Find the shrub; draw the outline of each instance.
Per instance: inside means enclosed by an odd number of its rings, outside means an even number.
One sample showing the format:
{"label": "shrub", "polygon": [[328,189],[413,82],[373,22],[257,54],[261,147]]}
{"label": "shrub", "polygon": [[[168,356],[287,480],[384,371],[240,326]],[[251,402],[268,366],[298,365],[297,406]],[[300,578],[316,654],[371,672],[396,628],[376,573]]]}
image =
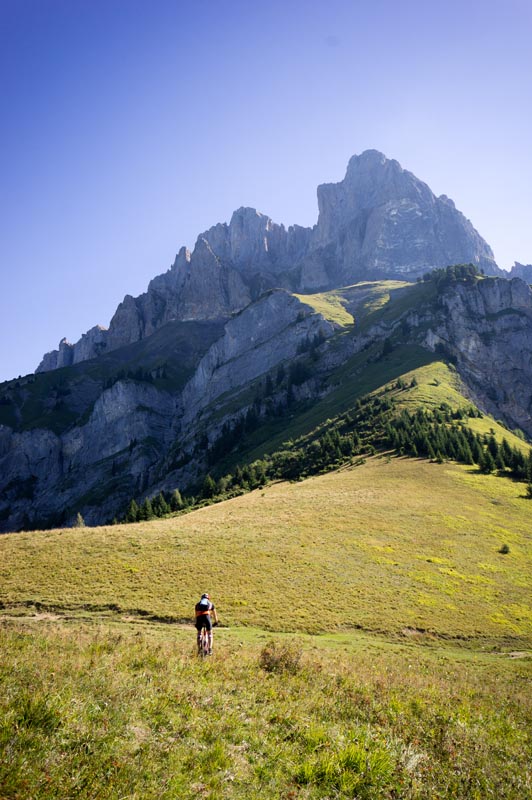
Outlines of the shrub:
{"label": "shrub", "polygon": [[290,642],[283,643],[272,639],[265,645],[260,654],[259,663],[260,667],[268,672],[286,672],[294,674],[301,668],[301,660],[302,652],[300,648],[294,644]]}
{"label": "shrub", "polygon": [[507,544],[503,544],[499,549],[499,551],[498,552],[502,554],[508,554],[510,551],[510,549],[508,545]]}

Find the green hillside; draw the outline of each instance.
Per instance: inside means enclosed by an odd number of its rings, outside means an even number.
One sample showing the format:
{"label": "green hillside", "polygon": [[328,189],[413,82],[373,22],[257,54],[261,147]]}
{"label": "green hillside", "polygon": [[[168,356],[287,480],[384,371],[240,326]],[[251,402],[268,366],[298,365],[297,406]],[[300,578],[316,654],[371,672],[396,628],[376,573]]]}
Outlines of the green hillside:
{"label": "green hillside", "polygon": [[[504,447],[506,462],[500,455],[488,471],[523,481],[530,480],[532,461],[530,447],[519,434],[512,432],[488,415],[481,414],[465,395],[465,390],[454,366],[439,360],[439,356],[415,345],[399,344],[384,356],[380,344],[355,355],[330,376],[330,389],[323,399],[310,403],[295,403],[288,413],[251,421],[245,416],[212,445],[212,473],[218,480],[216,493],[221,500],[233,493],[262,485],[268,479],[284,478],[297,479],[345,465],[374,452],[391,451],[417,455],[416,450],[410,447],[399,448],[388,433],[404,422],[403,415],[409,418],[408,444],[412,445],[416,437],[417,415],[423,414],[424,424],[438,425],[455,437],[470,439],[463,455],[454,447],[442,448],[442,457],[470,464],[479,463],[489,448],[496,457],[498,448]],[[419,450],[419,454],[435,460],[440,446],[432,439],[433,449]],[[201,486],[196,486],[196,501],[201,497]],[[244,477],[236,478],[244,465]]]}
{"label": "green hillside", "polygon": [[[523,484],[479,474],[477,468],[408,459],[375,457],[360,465],[292,484],[280,483],[192,513],[149,523],[11,535],[0,538],[1,599],[8,608],[34,604],[59,611],[103,611],[114,605],[122,613],[140,613],[179,620],[189,617],[191,598],[206,585],[218,598],[228,625],[249,625],[276,631],[322,632],[355,628],[398,635],[405,629],[421,629],[437,636],[519,641],[522,647],[532,642],[530,522],[531,502],[526,499]],[[511,551],[504,556],[498,550],[505,544]]]}
{"label": "green hillside", "polygon": [[[417,328],[417,338],[413,339],[410,327],[406,324],[395,325],[388,339],[366,343],[364,347],[327,372],[320,374],[321,398],[290,403],[280,414],[265,415],[250,425],[241,427],[233,445],[217,459],[213,469],[217,476],[234,471],[236,466],[251,462],[284,449],[286,442],[311,441],[317,432],[333,425],[365,396],[386,393],[397,402],[396,412],[406,408],[411,414],[421,407],[431,412],[445,404],[454,411],[470,409],[474,405],[454,366],[442,353],[429,351],[419,343],[423,329]],[[328,347],[332,352],[341,351],[351,336],[363,333],[376,324],[392,325],[406,312],[423,307],[429,308],[437,298],[440,288],[450,280],[449,270],[440,270],[433,280],[412,284],[395,281],[365,282],[333,291],[296,296],[314,310],[339,326],[336,336],[329,340]],[[264,379],[259,379],[249,386],[216,400],[214,418],[219,421],[226,413],[234,414],[251,403],[267,400]],[[515,435],[487,414],[464,420],[461,424],[482,435],[494,435],[499,444],[505,438],[510,446],[521,449],[526,456],[530,450],[520,434]],[[301,372],[308,377],[313,373],[318,356],[312,352],[302,358]],[[398,392],[393,387],[397,381],[403,384]],[[484,280],[479,275],[465,280]],[[284,380],[290,382],[290,370],[286,369],[288,377]]]}
{"label": "green hillside", "polygon": [[[478,468],[383,456],[300,482],[280,483],[185,515],[133,525],[12,534],[0,537],[0,643],[3,655],[0,671],[0,796],[46,800],[56,797],[151,800],[200,797],[233,800],[397,799],[522,800],[530,788],[532,640],[530,504],[520,483],[478,473]],[[190,618],[194,602],[205,589],[211,592],[223,625],[215,633],[215,654],[208,663],[197,661]]]}
{"label": "green hillside", "polygon": [[[217,400],[211,421],[248,407],[207,449],[212,475],[183,512],[137,523],[8,534],[0,538],[0,798],[127,800],[353,800],[521,800],[532,795],[532,579],[530,445],[473,405],[453,365],[410,341],[401,327],[388,340],[373,343],[320,375],[320,400],[297,397],[297,372],[288,366],[278,387],[292,386],[285,406],[260,416],[255,409],[269,398],[266,378]],[[7,386],[19,404],[2,403],[2,414],[19,412],[19,425],[35,426],[51,397],[55,404],[51,418],[59,430],[91,406],[91,393],[135,366],[139,378],[169,389],[180,386],[217,331],[169,325],[132,349],[124,362],[124,352]],[[387,321],[434,293],[431,282],[407,286],[382,282],[299,298],[339,325],[331,353],[371,320]],[[194,604],[202,591],[210,591],[220,617],[212,660],[198,661],[191,618]],[[311,366],[316,354],[311,348],[298,359]],[[70,395],[60,378],[68,375]]]}
{"label": "green hillside", "polygon": [[425,300],[433,293],[433,288],[426,284],[419,285],[401,281],[383,280],[384,281],[365,282],[321,293],[295,295],[303,302],[328,319],[343,327],[354,325],[358,330],[369,320],[385,318],[391,318],[420,301]]}

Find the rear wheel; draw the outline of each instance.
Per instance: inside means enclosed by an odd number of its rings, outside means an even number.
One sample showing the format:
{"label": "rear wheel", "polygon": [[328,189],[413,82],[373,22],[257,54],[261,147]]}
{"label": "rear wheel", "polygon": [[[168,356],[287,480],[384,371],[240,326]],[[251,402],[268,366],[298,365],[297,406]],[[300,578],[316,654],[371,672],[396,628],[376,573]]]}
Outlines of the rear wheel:
{"label": "rear wheel", "polygon": [[207,628],[203,627],[200,634],[200,639],[198,651],[198,655],[202,658],[208,657],[209,653],[209,634]]}

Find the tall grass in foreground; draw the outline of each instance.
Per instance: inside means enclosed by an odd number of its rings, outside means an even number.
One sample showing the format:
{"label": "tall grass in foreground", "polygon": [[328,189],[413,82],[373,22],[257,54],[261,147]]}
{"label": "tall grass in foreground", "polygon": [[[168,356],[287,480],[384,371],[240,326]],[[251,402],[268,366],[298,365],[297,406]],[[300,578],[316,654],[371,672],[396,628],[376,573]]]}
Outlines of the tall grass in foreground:
{"label": "tall grass in foreground", "polygon": [[141,633],[127,628],[5,623],[0,629],[2,691],[0,697],[0,797],[39,800],[46,798],[126,798],[133,800],[184,798],[306,798],[468,798],[529,798],[532,788],[530,771],[532,700],[527,690],[531,662],[485,657],[468,661],[438,656],[426,649],[412,650],[410,657],[396,652],[336,654],[307,647],[300,658],[281,644],[239,647],[238,641],[219,636],[215,657],[207,663],[193,658],[193,633],[148,628]]}

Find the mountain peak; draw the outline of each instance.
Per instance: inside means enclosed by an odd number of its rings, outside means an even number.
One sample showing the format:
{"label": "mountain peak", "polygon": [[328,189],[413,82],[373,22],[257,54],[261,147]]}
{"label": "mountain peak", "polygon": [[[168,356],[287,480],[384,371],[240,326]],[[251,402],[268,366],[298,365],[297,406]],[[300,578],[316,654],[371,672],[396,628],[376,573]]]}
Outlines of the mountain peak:
{"label": "mountain peak", "polygon": [[[390,160],[381,152],[375,149],[368,149],[359,154],[354,154],[349,160],[347,168],[347,173],[354,169],[358,168],[360,165],[375,166],[383,165]],[[397,164],[399,162],[393,162]]]}
{"label": "mountain peak", "polygon": [[230,225],[239,221],[254,220],[257,218],[264,218],[268,215],[263,214],[252,207],[242,206],[233,212],[230,223]]}
{"label": "mountain peak", "polygon": [[344,180],[337,183],[327,183],[318,187],[319,216],[315,234],[315,243],[321,248],[334,249],[336,279],[342,282],[371,278],[402,277],[410,280],[433,268],[464,262],[475,263],[489,274],[500,274],[491,250],[470,223],[455,207],[453,202],[445,196],[437,198],[426,183],[378,150],[367,150],[350,158]]}

